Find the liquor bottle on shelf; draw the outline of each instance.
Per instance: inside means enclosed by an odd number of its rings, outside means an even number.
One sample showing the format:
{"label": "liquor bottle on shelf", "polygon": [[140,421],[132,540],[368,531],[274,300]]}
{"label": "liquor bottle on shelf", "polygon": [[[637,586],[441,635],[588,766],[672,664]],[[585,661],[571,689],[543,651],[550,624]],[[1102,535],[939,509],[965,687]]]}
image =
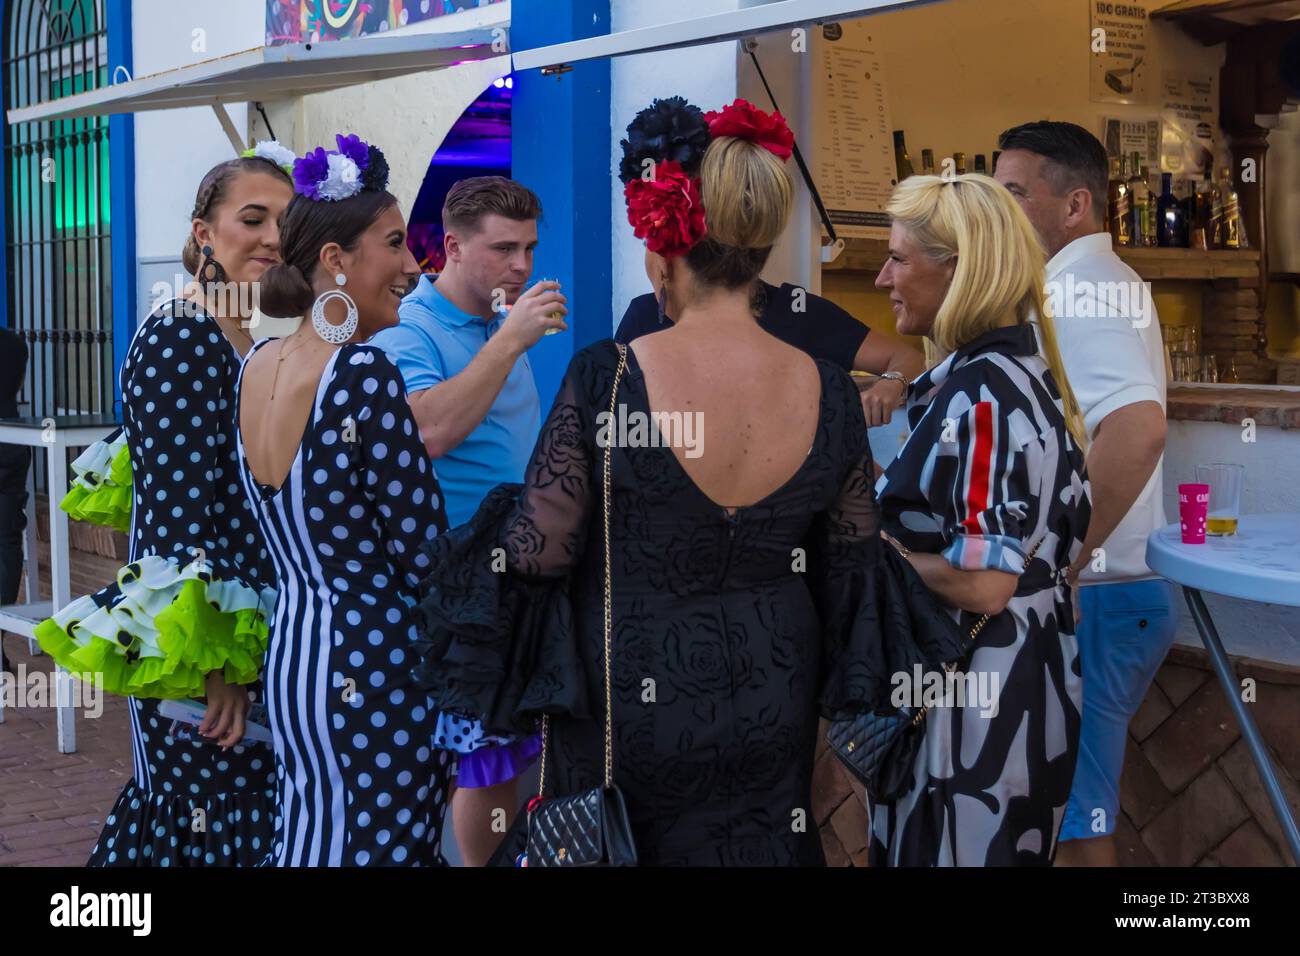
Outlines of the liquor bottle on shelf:
{"label": "liquor bottle on shelf", "polygon": [[1147,215],[1144,222],[1143,245],[1152,248],[1157,247],[1157,191],[1151,187],[1152,178],[1150,168],[1143,164],[1140,173],[1143,185],[1146,189],[1148,198]]}
{"label": "liquor bottle on shelf", "polygon": [[1173,191],[1173,177],[1171,173],[1162,173],[1162,191],[1157,204],[1157,241],[1159,247],[1179,247],[1186,248],[1188,244],[1188,237],[1185,211]]}
{"label": "liquor bottle on shelf", "polygon": [[1145,171],[1141,163],[1141,154],[1136,151],[1132,153],[1128,185],[1131,215],[1130,230],[1131,244],[1136,247],[1144,247],[1154,245],[1155,241],[1153,198],[1146,184]]}
{"label": "liquor bottle on shelf", "polygon": [[986,158],[984,154],[976,154],[975,159],[974,172],[979,175],[988,175],[988,172],[986,162]]}
{"label": "liquor bottle on shelf", "polygon": [[1108,190],[1108,214],[1110,230],[1114,245],[1125,247],[1132,245],[1130,201],[1128,184],[1124,176],[1124,161],[1122,157],[1111,158],[1111,169]]}
{"label": "liquor bottle on shelf", "polygon": [[922,174],[929,176],[935,175],[934,155],[933,149],[922,149]]}
{"label": "liquor bottle on shelf", "polygon": [[995,175],[999,158],[1002,152],[996,149],[992,154],[992,165],[990,175]]}
{"label": "liquor bottle on shelf", "polygon": [[1213,189],[1213,218],[1212,233],[1216,243],[1216,248],[1233,249],[1249,248],[1245,235],[1240,212],[1239,196],[1233,185],[1231,174],[1231,167],[1225,166],[1220,169],[1220,177]]}
{"label": "liquor bottle on shelf", "polygon": [[1211,175],[1208,165],[1204,177],[1193,183],[1189,220],[1189,244],[1191,248],[1200,249],[1214,248],[1212,236],[1214,195]]}
{"label": "liquor bottle on shelf", "polygon": [[893,133],[897,181],[901,182],[915,173],[906,148],[904,131],[898,130]]}
{"label": "liquor bottle on shelf", "polygon": [[953,157],[955,167],[956,175],[963,175],[967,173],[966,164],[965,152],[954,152]]}

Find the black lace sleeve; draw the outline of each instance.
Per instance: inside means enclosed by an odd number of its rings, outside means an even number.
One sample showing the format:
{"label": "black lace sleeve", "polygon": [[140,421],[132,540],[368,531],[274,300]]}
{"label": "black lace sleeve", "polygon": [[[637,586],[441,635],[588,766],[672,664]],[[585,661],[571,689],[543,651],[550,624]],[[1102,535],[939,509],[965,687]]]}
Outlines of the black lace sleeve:
{"label": "black lace sleeve", "polygon": [[880,538],[881,515],[874,491],[874,465],[857,391],[846,374],[838,372],[824,380],[828,415],[835,415],[843,458],[842,477],[832,501],[815,523],[808,545],[811,589],[823,623],[824,663],[820,702],[824,717],[839,719],[887,705],[893,674],[910,673],[913,663],[952,661],[960,651],[959,632],[910,565]]}
{"label": "black lace sleeve", "polygon": [[574,357],[534,449],[516,509],[507,524],[502,539],[511,570],[530,579],[553,580],[565,577],[581,558],[586,542],[588,521],[600,494],[595,438],[596,393],[610,373],[585,350]]}
{"label": "black lace sleeve", "polygon": [[613,344],[602,343],[580,352],[571,363],[533,453],[524,484],[502,484],[491,492],[470,521],[425,544],[431,571],[422,583],[418,613],[421,659],[414,676],[446,710],[479,719],[491,733],[528,734],[540,713],[586,717],[589,713],[586,672],[577,651],[569,593],[569,575],[585,552],[589,521],[600,492],[593,471],[595,440],[594,423],[601,390],[607,402],[613,367]]}

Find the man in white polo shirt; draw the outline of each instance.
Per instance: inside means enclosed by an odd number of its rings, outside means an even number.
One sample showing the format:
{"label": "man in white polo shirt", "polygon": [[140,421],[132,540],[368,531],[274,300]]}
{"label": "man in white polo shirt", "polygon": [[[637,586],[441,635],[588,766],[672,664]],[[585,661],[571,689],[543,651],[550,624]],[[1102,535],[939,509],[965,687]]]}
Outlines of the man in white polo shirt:
{"label": "man in white polo shirt", "polygon": [[1148,287],[1115,253],[1104,225],[1108,180],[1108,156],[1095,136],[1075,124],[1043,121],[1021,125],[1002,134],[996,178],[1018,199],[1048,252],[1047,289],[1066,373],[1081,406],[1090,440],[1087,461],[1093,507],[1086,542],[1073,569],[1081,585],[1081,621],[1077,630],[1084,688],[1080,750],[1057,853],[1057,865],[1116,866],[1115,830],[1127,729],[1173,639],[1177,620],[1174,585],[1153,574],[1144,561],[1148,534],[1164,525],[1161,464],[1165,438],[1165,372],[1160,328]]}

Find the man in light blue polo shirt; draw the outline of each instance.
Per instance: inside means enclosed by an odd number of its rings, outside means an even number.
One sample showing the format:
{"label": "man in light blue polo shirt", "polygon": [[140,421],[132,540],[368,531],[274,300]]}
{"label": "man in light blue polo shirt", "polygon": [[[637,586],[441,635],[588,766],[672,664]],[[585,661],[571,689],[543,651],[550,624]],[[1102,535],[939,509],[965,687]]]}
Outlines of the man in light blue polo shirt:
{"label": "man in light blue polo shirt", "polygon": [[403,374],[409,401],[443,491],[449,523],[454,527],[470,519],[487,493],[501,481],[521,482],[540,429],[539,398],[526,352],[549,328],[564,329],[565,299],[554,282],[542,282],[520,295],[531,273],[541,204],[530,190],[503,177],[478,177],[458,182],[449,193],[443,211],[447,263],[437,279],[426,275],[399,308],[400,324],[377,334],[371,342],[384,349]]}
{"label": "man in light blue polo shirt", "polygon": [[[425,275],[399,308],[399,325],[377,333],[371,341],[388,353],[404,377],[409,402],[440,482],[450,525],[461,525],[471,518],[488,492],[500,482],[521,482],[540,430],[539,398],[526,352],[549,329],[565,329],[566,301],[555,282],[543,282],[522,293],[531,272],[541,206],[536,196],[522,185],[500,177],[478,177],[458,182],[449,192],[443,210],[446,264],[437,279]],[[491,824],[498,810],[511,815],[519,805],[515,775],[526,769],[539,744],[535,738],[461,757],[456,796],[451,803],[451,827],[465,864],[485,865],[502,837]]]}

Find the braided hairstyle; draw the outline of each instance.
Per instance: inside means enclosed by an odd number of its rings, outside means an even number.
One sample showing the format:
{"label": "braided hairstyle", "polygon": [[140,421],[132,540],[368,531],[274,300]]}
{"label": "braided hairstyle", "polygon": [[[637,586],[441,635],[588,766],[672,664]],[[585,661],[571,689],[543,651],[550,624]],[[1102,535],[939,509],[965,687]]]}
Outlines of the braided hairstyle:
{"label": "braided hairstyle", "polygon": [[[270,159],[256,156],[232,158],[215,166],[200,181],[190,221],[197,219],[210,220],[213,214],[224,202],[230,186],[240,175],[247,173],[263,173],[277,177],[292,188],[292,178],[283,169]],[[201,251],[191,228],[182,253],[184,268],[192,275],[197,275],[202,259]]]}

